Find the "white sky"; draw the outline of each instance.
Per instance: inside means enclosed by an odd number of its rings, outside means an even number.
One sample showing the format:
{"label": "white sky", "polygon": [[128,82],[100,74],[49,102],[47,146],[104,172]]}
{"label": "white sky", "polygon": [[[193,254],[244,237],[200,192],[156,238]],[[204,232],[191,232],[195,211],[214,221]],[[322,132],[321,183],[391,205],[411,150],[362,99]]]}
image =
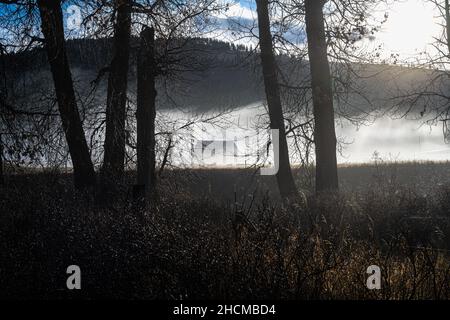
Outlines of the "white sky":
{"label": "white sky", "polygon": [[433,50],[430,44],[434,41],[433,37],[438,37],[442,32],[442,28],[439,24],[440,20],[438,16],[439,13],[430,2],[422,0],[404,0],[393,5],[388,12],[389,17],[381,32],[377,34],[377,41],[383,44],[385,51],[399,54],[404,57],[408,57],[416,55],[422,51],[427,50],[430,54]]}
{"label": "white sky", "polygon": [[[426,0],[398,0],[388,7],[381,6],[377,8],[375,15],[383,17],[386,11],[390,16],[381,31],[376,34],[376,40],[367,45],[370,48],[382,45],[384,57],[389,57],[391,53],[400,55],[400,59],[413,59],[417,57],[419,53],[425,50],[432,55],[434,50],[431,45],[434,41],[434,37],[438,37],[442,32],[442,26],[439,25],[440,21],[438,16],[439,12],[435,8],[433,4]],[[229,3],[234,3],[226,14],[220,16],[221,18],[230,17],[240,17],[248,19],[256,19],[256,13],[248,7],[254,7],[254,1],[250,0],[222,0]]]}

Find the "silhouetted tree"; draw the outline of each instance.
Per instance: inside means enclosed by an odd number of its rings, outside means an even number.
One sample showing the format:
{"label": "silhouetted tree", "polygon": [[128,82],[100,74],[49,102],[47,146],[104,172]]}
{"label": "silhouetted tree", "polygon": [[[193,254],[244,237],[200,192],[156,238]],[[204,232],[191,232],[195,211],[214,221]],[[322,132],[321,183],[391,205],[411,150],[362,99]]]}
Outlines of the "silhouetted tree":
{"label": "silhouetted tree", "polygon": [[4,184],[4,180],[3,165],[3,147],[2,136],[0,132],[0,184]]}
{"label": "silhouetted tree", "polygon": [[395,116],[407,117],[409,115],[415,116],[419,115],[423,122],[432,126],[437,125],[442,125],[445,142],[450,142],[450,72],[448,71],[450,66],[450,4],[449,0],[428,0],[436,8],[436,19],[442,28],[440,34],[435,35],[433,45],[434,49],[431,54],[425,55],[421,55],[415,62],[407,61],[408,65],[412,65],[415,67],[411,72],[418,69],[422,69],[426,78],[416,79],[414,86],[410,86],[406,89],[399,89],[392,109]]}
{"label": "silhouetted tree", "polygon": [[7,86],[5,58],[5,51],[2,44],[0,42],[0,51],[1,67],[3,75],[2,84],[0,87],[0,184],[4,184],[3,158],[3,131],[2,133],[3,127],[3,119],[2,115],[4,111],[6,108],[4,103],[6,94]]}
{"label": "silhouetted tree", "polygon": [[140,35],[140,45],[137,62],[137,110],[136,114],[137,120],[137,186],[143,186],[142,190],[145,192],[145,196],[149,201],[154,194],[156,187],[155,160],[155,130],[156,108],[156,83],[155,79],[157,74],[156,68],[155,51],[155,33],[153,28],[144,27]]}
{"label": "silhouetted tree", "polygon": [[[386,18],[372,13],[376,5],[387,0],[322,0],[312,5],[321,5],[323,38],[322,42],[325,46],[322,51],[327,65],[315,64],[328,70],[328,75],[331,93],[331,114],[340,119],[346,119],[357,124],[365,122],[371,115],[369,110],[359,108],[351,98],[358,96],[371,104],[357,77],[368,77],[368,72],[364,72],[364,66],[377,52],[368,52],[358,44],[364,39],[372,39]],[[270,26],[276,59],[279,85],[287,136],[290,146],[291,161],[299,160],[306,168],[313,159],[311,148],[316,148],[315,133],[314,105],[323,102],[312,99],[313,91],[308,56],[308,47],[304,38],[306,32],[305,9],[306,0],[270,0],[270,8],[274,12]],[[324,171],[324,159],[332,164],[336,158],[336,136],[333,129],[317,133],[317,137],[327,135],[331,137],[329,147],[329,156],[319,152],[318,161],[320,161],[318,173]],[[257,23],[237,23],[238,38],[252,37]],[[337,173],[326,178],[333,188],[337,188],[338,181]],[[334,124],[325,121],[324,112],[321,112],[319,123],[334,129]],[[322,143],[320,150],[326,150],[327,146]],[[323,181],[318,181],[318,187],[322,188]],[[331,164],[325,166],[330,168],[338,166]],[[328,176],[325,172],[317,176]]]}
{"label": "silhouetted tree", "polygon": [[326,1],[322,0],[305,0],[305,14],[306,30],[308,41],[308,54],[310,62],[313,103],[313,109],[315,125],[314,134],[316,161],[316,191],[337,190],[338,186],[336,147],[337,142],[336,138],[332,88],[330,69],[327,52],[327,45],[325,31],[325,23],[323,13],[323,8]]}
{"label": "silhouetted tree", "polygon": [[270,128],[279,130],[279,169],[276,175],[280,193],[284,197],[290,197],[296,194],[296,187],[291,170],[289,158],[289,154],[286,136],[284,120],[277,77],[277,69],[273,49],[272,36],[270,30],[270,26],[268,6],[268,0],[256,0],[257,6],[259,33],[259,40],[261,52],[261,58],[265,90],[269,112],[270,122]]}
{"label": "silhouetted tree", "polygon": [[82,188],[95,185],[95,171],[90,156],[78,110],[74,91],[72,78],[67,57],[65,45],[63,21],[61,6],[61,1],[56,0],[52,1],[38,0],[37,4],[39,9],[41,21],[41,27],[45,40],[45,45],[51,69],[62,123],[73,164],[74,180],[76,188]]}
{"label": "silhouetted tree", "polygon": [[131,21],[131,6],[132,4],[130,0],[116,0],[115,4],[116,18],[114,28],[113,58],[109,67],[108,89],[107,94],[106,117],[106,128],[104,148],[103,178],[107,181],[116,182],[120,180],[124,171],[125,145],[125,129],[126,113],[128,72],[129,66]]}
{"label": "silhouetted tree", "polygon": [[420,110],[421,117],[427,113],[432,115],[428,122],[433,124],[438,122],[442,122],[444,137],[448,143],[450,140],[450,83],[449,79],[450,73],[448,70],[450,63],[450,4],[449,0],[430,0],[436,7],[439,10],[442,21],[443,33],[439,36],[435,37],[436,42],[434,46],[437,50],[437,54],[428,58],[425,63],[428,68],[434,68],[429,80],[419,92],[409,95],[405,102],[413,105],[424,106]]}

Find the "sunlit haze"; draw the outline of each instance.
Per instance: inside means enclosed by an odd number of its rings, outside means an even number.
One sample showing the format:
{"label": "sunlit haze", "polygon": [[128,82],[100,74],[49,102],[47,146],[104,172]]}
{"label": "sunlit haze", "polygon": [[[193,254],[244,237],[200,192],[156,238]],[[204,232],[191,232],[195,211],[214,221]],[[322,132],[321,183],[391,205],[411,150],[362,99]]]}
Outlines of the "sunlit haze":
{"label": "sunlit haze", "polygon": [[377,36],[377,41],[383,44],[386,54],[393,53],[399,54],[403,57],[408,58],[426,50],[431,54],[434,50],[430,44],[434,42],[434,37],[438,37],[442,31],[442,28],[439,24],[440,20],[438,17],[439,12],[437,12],[433,5],[427,1],[415,0],[407,0],[394,4],[388,11],[389,17],[382,30]]}
{"label": "sunlit haze", "polygon": [[[381,57],[388,57],[392,54],[398,54],[400,58],[405,59],[419,58],[419,54],[425,51],[429,54],[433,54],[436,50],[431,45],[442,32],[441,21],[439,17],[439,13],[434,4],[428,1],[418,0],[402,0],[380,5],[373,14],[376,19],[381,20],[387,12],[388,18],[369,46],[374,48],[381,45],[383,49],[381,53]],[[233,3],[226,14],[221,14],[221,17],[232,17],[252,20],[257,18],[254,6],[254,1],[244,0],[239,1],[225,1]]]}

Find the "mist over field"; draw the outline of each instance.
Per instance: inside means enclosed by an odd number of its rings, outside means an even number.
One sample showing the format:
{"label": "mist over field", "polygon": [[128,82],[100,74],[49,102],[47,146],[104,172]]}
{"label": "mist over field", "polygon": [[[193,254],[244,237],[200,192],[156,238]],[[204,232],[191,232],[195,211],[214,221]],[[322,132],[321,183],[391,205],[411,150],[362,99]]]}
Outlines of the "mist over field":
{"label": "mist over field", "polygon": [[[258,56],[241,48],[230,47],[226,42],[210,42],[200,39],[193,39],[191,46],[202,52],[199,61],[205,63],[205,67],[198,70],[184,70],[178,78],[173,78],[158,84],[157,109],[162,118],[183,125],[193,118],[216,118],[214,122],[174,132],[182,141],[174,147],[173,152],[183,155],[178,160],[174,158],[174,163],[179,166],[199,165],[199,161],[191,156],[192,143],[196,144],[202,140],[214,141],[237,140],[238,151],[237,158],[225,154],[225,160],[221,155],[202,160],[209,167],[220,167],[234,165],[240,167],[256,163],[257,148],[263,149],[267,134],[259,133],[268,121],[261,70],[256,64]],[[341,148],[337,159],[340,164],[365,163],[373,161],[374,154],[388,161],[445,161],[449,159],[450,146],[446,143],[441,123],[431,120],[434,114],[423,116],[419,114],[426,105],[412,106],[404,103],[400,108],[396,104],[396,98],[421,86],[431,78],[432,74],[430,70],[386,65],[354,65],[355,69],[362,78],[346,93],[345,99],[336,102],[338,115],[336,129]],[[107,90],[106,78],[98,78],[98,72],[103,66],[101,56],[111,46],[110,42],[97,40],[70,40],[68,45],[74,83],[86,114],[86,122],[97,120],[104,107]],[[13,95],[24,110],[48,110],[48,100],[42,98],[42,92],[52,90],[51,75],[41,49],[19,57],[19,62],[6,65],[11,71],[10,81],[19,84],[19,89]],[[296,59],[279,56],[280,65],[288,75],[287,85],[292,85],[310,76],[307,66],[304,62],[297,63]],[[129,79],[130,107],[134,107],[133,97],[136,93],[136,70],[132,68]],[[86,127],[86,135],[97,141],[104,141],[104,133]],[[257,144],[250,151],[246,137],[255,138],[262,134]],[[344,66],[337,65],[333,68],[338,75]],[[93,158],[101,161],[102,154],[100,150]],[[162,131],[168,128],[163,123],[159,125]],[[132,138],[137,139],[132,129]],[[408,115],[403,113],[412,108]],[[130,126],[135,127],[131,118]],[[440,84],[445,91],[444,84]]]}
{"label": "mist over field", "polygon": [[[448,1],[346,0],[317,1],[217,0],[168,1],[138,0],[84,1],[0,0],[0,299],[19,300],[88,300],[117,299],[154,301],[158,308],[165,308],[165,302],[178,304],[162,312],[174,316],[207,316],[208,310],[194,307],[197,301],[266,301],[291,304],[307,300],[450,300],[450,5]],[[237,313],[255,311],[238,305]],[[192,309],[182,305],[192,301]]]}

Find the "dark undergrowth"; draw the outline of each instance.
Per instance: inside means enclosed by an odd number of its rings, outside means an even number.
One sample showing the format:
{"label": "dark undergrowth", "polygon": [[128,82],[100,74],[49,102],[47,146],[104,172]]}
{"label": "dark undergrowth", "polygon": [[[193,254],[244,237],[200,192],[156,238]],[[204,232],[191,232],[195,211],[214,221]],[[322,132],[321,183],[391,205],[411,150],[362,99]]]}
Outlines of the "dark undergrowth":
{"label": "dark undergrowth", "polygon": [[[68,298],[189,299],[450,299],[450,188],[438,184],[427,193],[396,183],[384,169],[383,174],[373,176],[365,189],[332,195],[312,196],[306,189],[296,202],[283,204],[264,188],[234,188],[232,201],[227,197],[214,197],[214,187],[208,186],[208,182],[218,178],[219,173],[209,172],[211,180],[199,178],[201,173],[186,172],[170,173],[161,181],[159,202],[146,209],[132,201],[128,187],[124,187],[119,197],[107,202],[99,202],[94,194],[79,194],[72,189],[70,177],[59,174],[24,174],[8,177],[6,185],[0,187],[0,297],[26,299]],[[79,264],[82,272],[82,290],[66,290],[66,267]],[[371,264],[380,266],[382,274],[381,290],[366,289],[367,269]],[[196,182],[207,189],[181,187]],[[233,183],[221,181],[224,189]]]}

